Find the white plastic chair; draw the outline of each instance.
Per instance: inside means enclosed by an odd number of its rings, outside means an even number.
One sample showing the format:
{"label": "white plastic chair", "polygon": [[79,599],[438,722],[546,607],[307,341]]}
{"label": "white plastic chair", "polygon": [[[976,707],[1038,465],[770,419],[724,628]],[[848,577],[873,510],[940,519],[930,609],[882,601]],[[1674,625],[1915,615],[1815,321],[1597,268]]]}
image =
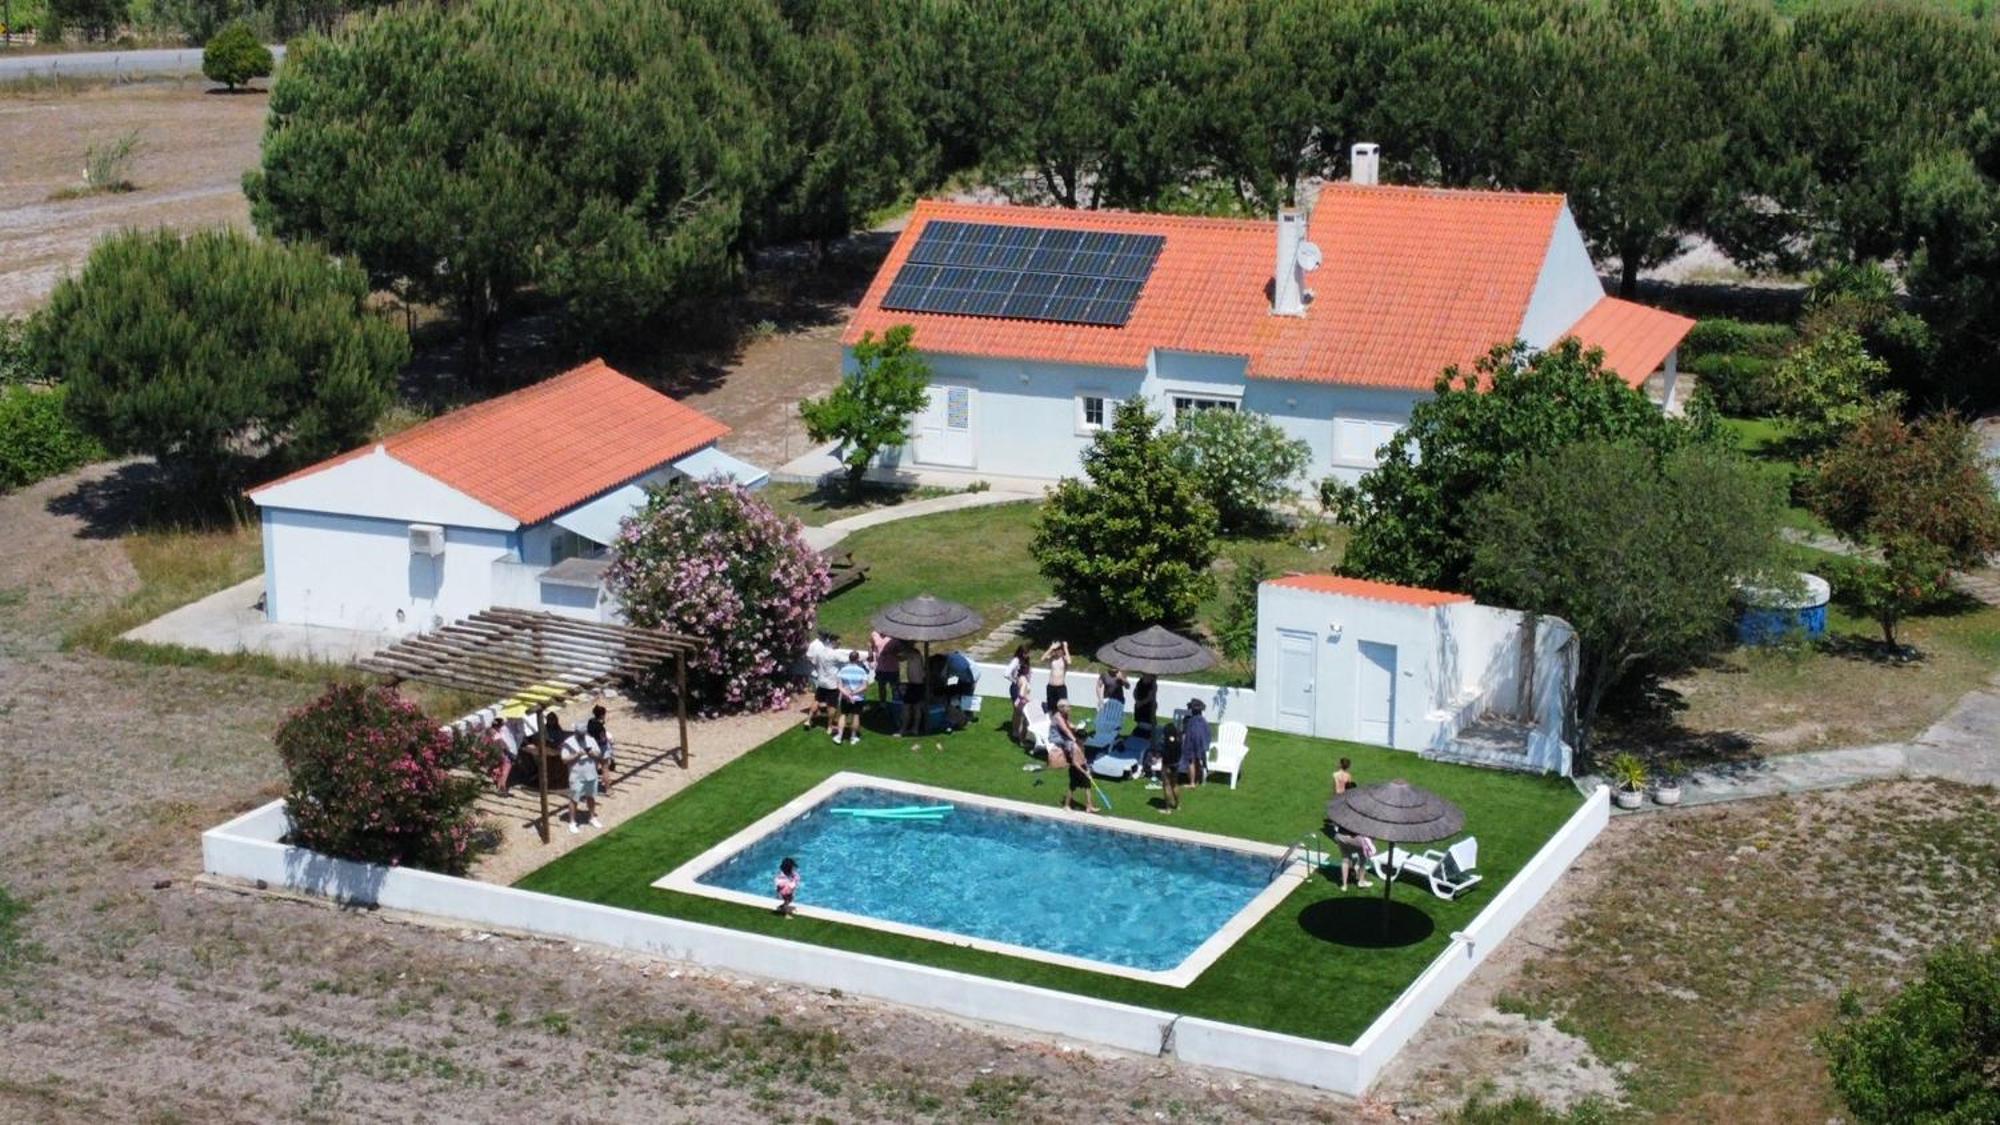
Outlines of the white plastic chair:
{"label": "white plastic chair", "polygon": [[1033,705],[1027,709],[1027,721],[1026,725],[1030,740],[1028,749],[1038,751],[1044,750],[1049,746],[1050,716]]}
{"label": "white plastic chair", "polygon": [[1428,850],[1420,854],[1401,852],[1392,847],[1376,855],[1373,862],[1375,873],[1382,878],[1406,875],[1425,881],[1435,896],[1449,900],[1454,899],[1480,882],[1482,877],[1476,872],[1478,849],[1476,837],[1469,836],[1444,851]]}
{"label": "white plastic chair", "polygon": [[1217,738],[1211,745],[1208,756],[1207,768],[1210,773],[1222,772],[1230,775],[1230,787],[1233,791],[1237,786],[1243,764],[1248,752],[1246,724],[1238,721],[1224,721],[1219,725]]}

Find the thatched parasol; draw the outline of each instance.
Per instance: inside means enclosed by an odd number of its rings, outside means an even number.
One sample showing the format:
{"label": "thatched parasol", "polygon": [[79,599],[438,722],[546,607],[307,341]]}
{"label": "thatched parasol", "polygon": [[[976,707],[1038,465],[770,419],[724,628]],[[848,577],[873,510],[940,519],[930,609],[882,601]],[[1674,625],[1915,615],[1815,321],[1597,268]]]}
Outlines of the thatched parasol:
{"label": "thatched parasol", "polygon": [[1142,631],[1119,638],[1100,647],[1096,653],[1096,660],[1111,667],[1156,675],[1173,675],[1206,669],[1216,663],[1213,653],[1196,642],[1156,625]]}
{"label": "thatched parasol", "polygon": [[[1465,813],[1449,800],[1400,780],[1351,788],[1327,802],[1326,821],[1349,834],[1379,838],[1394,844],[1428,843],[1453,835],[1464,829]],[[1382,919],[1387,924],[1387,905],[1392,887],[1401,870],[1385,865]]]}
{"label": "thatched parasol", "polygon": [[928,715],[932,681],[929,659],[930,642],[957,639],[979,631],[983,626],[983,619],[967,606],[926,594],[894,604],[878,612],[871,620],[872,627],[883,635],[900,641],[921,643],[925,671],[923,697],[917,721],[917,730],[920,734]]}

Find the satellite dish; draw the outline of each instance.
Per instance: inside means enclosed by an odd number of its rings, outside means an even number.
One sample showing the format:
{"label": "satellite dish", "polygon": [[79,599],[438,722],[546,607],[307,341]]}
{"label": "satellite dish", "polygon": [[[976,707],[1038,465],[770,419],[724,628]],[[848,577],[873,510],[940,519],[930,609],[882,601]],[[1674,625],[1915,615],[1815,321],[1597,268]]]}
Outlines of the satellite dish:
{"label": "satellite dish", "polygon": [[1304,272],[1310,272],[1315,270],[1322,264],[1322,251],[1316,244],[1308,241],[1300,243],[1297,251],[1296,262],[1299,269]]}

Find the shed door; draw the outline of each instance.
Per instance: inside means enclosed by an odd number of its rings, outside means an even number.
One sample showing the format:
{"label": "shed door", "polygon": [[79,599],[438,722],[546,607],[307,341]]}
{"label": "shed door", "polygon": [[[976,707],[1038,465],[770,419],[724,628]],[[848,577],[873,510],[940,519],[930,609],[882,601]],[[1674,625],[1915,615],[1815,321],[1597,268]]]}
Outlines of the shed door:
{"label": "shed door", "polygon": [[976,392],[969,386],[933,383],[929,388],[926,406],[915,421],[915,460],[922,464],[971,468],[976,466],[973,421]]}
{"label": "shed door", "polygon": [[1356,697],[1358,712],[1357,735],[1360,741],[1393,747],[1395,743],[1394,717],[1397,670],[1397,651],[1395,646],[1378,642],[1362,641],[1359,645],[1358,679]]}
{"label": "shed door", "polygon": [[1317,639],[1314,634],[1289,630],[1279,630],[1278,689],[1278,706],[1277,721],[1280,728],[1287,731],[1308,734],[1313,733],[1313,698]]}

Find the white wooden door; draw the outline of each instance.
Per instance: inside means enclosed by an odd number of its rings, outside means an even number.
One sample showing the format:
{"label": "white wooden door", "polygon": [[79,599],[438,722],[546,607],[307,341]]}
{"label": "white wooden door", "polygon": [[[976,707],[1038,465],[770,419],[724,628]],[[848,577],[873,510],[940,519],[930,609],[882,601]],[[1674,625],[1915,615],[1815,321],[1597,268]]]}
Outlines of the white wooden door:
{"label": "white wooden door", "polygon": [[1362,641],[1359,646],[1356,704],[1358,710],[1357,737],[1359,741],[1395,747],[1395,696],[1397,688],[1397,651],[1395,646],[1378,642]]}
{"label": "white wooden door", "polygon": [[973,417],[977,393],[970,386],[934,383],[928,389],[927,403],[915,422],[914,458],[919,464],[969,468],[976,467]]}
{"label": "white wooden door", "polygon": [[1277,722],[1281,729],[1291,732],[1313,734],[1313,701],[1317,640],[1313,633],[1279,629],[1278,686]]}

